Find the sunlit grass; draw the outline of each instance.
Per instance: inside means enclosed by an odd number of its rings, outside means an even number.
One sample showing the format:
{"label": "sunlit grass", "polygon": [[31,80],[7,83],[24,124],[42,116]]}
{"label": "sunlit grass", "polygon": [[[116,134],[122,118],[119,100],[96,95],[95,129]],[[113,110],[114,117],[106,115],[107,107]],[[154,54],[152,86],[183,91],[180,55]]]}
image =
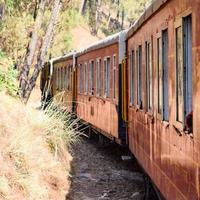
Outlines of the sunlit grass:
{"label": "sunlit grass", "polygon": [[67,111],[60,110],[53,104],[48,106],[45,111],[36,110],[28,106],[25,106],[18,100],[8,96],[1,92],[0,111],[0,162],[1,166],[0,171],[0,197],[7,199],[31,199],[64,199],[68,191],[69,187],[68,177],[70,172],[70,163],[72,159],[68,152],[70,145],[78,141],[80,133],[78,131],[78,119],[72,119],[71,114]]}

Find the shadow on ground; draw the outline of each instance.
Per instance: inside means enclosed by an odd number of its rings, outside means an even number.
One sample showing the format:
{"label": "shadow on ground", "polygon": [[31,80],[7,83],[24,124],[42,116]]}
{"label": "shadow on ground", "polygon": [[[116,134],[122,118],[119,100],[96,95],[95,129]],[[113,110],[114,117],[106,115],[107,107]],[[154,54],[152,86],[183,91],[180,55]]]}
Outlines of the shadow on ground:
{"label": "shadow on ground", "polygon": [[[72,168],[71,187],[69,194],[66,196],[66,200],[144,200],[145,188],[144,175],[141,169],[135,159],[128,160],[124,161],[121,158],[122,155],[128,155],[128,152],[124,149],[112,143],[107,142],[100,145],[95,138],[89,139],[85,139],[83,138],[80,143],[72,148],[72,155],[74,159]],[[150,198],[154,200],[156,198]]]}

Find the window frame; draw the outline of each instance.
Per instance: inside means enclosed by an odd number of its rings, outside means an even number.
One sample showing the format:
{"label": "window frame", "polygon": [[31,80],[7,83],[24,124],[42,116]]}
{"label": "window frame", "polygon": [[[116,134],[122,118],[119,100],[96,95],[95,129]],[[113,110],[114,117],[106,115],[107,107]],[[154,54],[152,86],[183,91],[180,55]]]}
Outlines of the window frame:
{"label": "window frame", "polygon": [[135,58],[136,52],[134,48],[130,50],[132,51],[131,52],[129,56],[130,65],[129,66],[130,71],[129,78],[129,83],[130,87],[129,85],[130,91],[129,89],[130,96],[129,100],[130,106],[134,106],[135,96],[134,97],[135,93],[135,80],[136,64],[136,60]]}
{"label": "window frame", "polygon": [[101,96],[101,75],[102,77],[101,70],[101,58],[100,57],[96,59],[96,94],[98,97]]}
{"label": "window frame", "polygon": [[[163,67],[162,62],[163,64],[163,60],[162,53],[163,55],[162,49],[162,31],[161,31],[157,34],[156,41],[156,53],[157,57],[156,62],[156,68],[157,76],[156,74],[157,82],[156,86],[157,92],[157,118],[162,121],[163,119],[163,88]],[[160,81],[160,77],[159,72],[161,66],[161,84]],[[160,44],[161,46],[159,46],[159,44],[158,40],[160,40]],[[160,106],[159,104],[161,100],[161,103],[161,108],[159,106]],[[160,89],[161,91],[161,99],[160,98]],[[161,109],[161,111],[159,110]]]}
{"label": "window frame", "polygon": [[137,46],[136,55],[136,59],[137,75],[137,99],[136,103],[137,101],[136,105],[137,103],[137,108],[141,110],[143,109],[143,105],[142,90],[143,85],[142,80],[142,70],[143,72],[142,67],[143,66],[142,63],[143,65],[142,60],[142,51],[143,49],[141,44]]}
{"label": "window frame", "polygon": [[88,71],[88,63],[86,62],[84,62],[84,94],[86,95],[88,92],[88,73],[87,75]]}
{"label": "window frame", "polygon": [[[90,74],[89,87],[90,92],[89,93],[90,95],[94,95],[95,93],[95,61],[94,60],[90,60],[89,64],[90,63],[89,67],[90,67],[89,73],[90,71],[89,76]],[[93,71],[92,68],[92,62],[93,64]]]}
{"label": "window frame", "polygon": [[153,40],[152,35],[145,43],[145,62],[146,80],[146,111],[152,115],[153,113],[154,93],[154,89],[153,78],[154,73],[153,72]]}
{"label": "window frame", "polygon": [[117,78],[117,58],[116,54],[113,54],[112,59],[112,64],[113,68],[112,66],[113,74],[113,99],[116,100],[117,98],[117,92],[116,94],[117,90],[116,86]]}
{"label": "window frame", "polygon": [[[104,85],[105,83],[104,92],[104,97],[106,98],[110,98],[110,74],[111,62],[111,58],[110,56],[106,56],[104,59],[104,62],[106,59],[106,72],[104,69]],[[108,64],[108,58],[109,60],[109,67]]]}
{"label": "window frame", "polygon": [[[174,26],[174,42],[175,56],[174,63],[176,76],[175,74],[175,82],[176,86],[175,93],[175,109],[174,124],[179,130],[183,132],[186,124],[185,119],[187,114],[185,113],[186,109],[185,104],[186,106],[186,98],[185,96],[187,84],[185,80],[185,76],[187,72],[186,71],[185,62],[184,53],[184,18],[189,17],[191,14],[191,25],[192,27],[193,25],[193,17],[192,12],[191,10],[187,10],[187,11],[183,13],[175,19]],[[183,91],[182,99],[183,103],[182,110],[182,118],[183,116],[182,122],[177,120],[177,114],[178,116],[177,107],[177,74],[178,76],[177,69],[177,55],[176,48],[177,50],[176,39],[176,29],[179,27],[181,27],[181,31],[182,43],[181,48],[182,60],[181,65],[183,72],[183,79],[182,83]],[[192,53],[192,45],[193,31],[191,26],[191,28],[192,33],[191,38],[191,71],[193,67],[193,63],[192,58],[193,58]],[[191,99],[192,106],[193,108],[193,94],[192,96],[192,101]],[[191,73],[192,77],[191,77],[193,80],[193,70]],[[193,88],[193,85],[190,86]]]}
{"label": "window frame", "polygon": [[[181,17],[177,19],[176,20],[174,24],[174,40],[175,56],[175,60],[174,58],[175,66],[175,123],[176,127],[177,127],[181,130],[183,130],[183,122],[178,121],[178,116],[177,118],[178,113],[177,102],[178,101],[177,94],[178,91],[177,90],[178,85],[177,81],[178,83],[177,77],[178,79],[177,64],[177,43],[176,32],[177,28],[181,27],[181,51],[182,59],[183,59],[183,29],[182,17]],[[183,60],[182,60],[181,65],[182,71],[183,69]],[[182,95],[182,100],[184,103],[184,95]],[[182,83],[182,89],[184,86],[182,81]],[[182,106],[182,110],[183,112],[183,108]]]}
{"label": "window frame", "polygon": [[83,83],[82,70],[82,66],[83,66],[81,62],[78,66],[79,68],[78,72],[79,70],[79,94],[82,94],[83,92]]}

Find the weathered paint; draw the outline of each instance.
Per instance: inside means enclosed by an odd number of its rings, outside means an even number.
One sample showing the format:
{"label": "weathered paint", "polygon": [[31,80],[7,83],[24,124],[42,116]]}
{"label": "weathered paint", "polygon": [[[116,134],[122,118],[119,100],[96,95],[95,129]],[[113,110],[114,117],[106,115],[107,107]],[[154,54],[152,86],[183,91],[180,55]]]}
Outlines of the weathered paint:
{"label": "weathered paint", "polygon": [[[146,106],[146,84],[142,84],[142,98],[144,103],[142,110],[138,109],[135,101],[134,106],[129,105],[128,116],[129,124],[128,128],[129,138],[129,147],[138,160],[165,197],[167,200],[182,199],[195,200],[200,199],[200,114],[200,91],[200,39],[199,35],[200,31],[200,25],[199,21],[200,17],[200,4],[199,0],[169,0],[164,4],[148,19],[134,32],[129,32],[129,37],[127,41],[128,55],[140,45],[142,45],[142,71],[144,72],[142,76],[142,82],[145,83],[145,50],[144,45],[152,36],[153,40],[153,111],[148,113]],[[175,44],[174,23],[176,19],[192,11],[192,20],[193,34],[192,38],[193,64],[193,139],[184,133],[181,137],[175,130],[176,125],[175,112],[176,114],[175,79]],[[169,46],[168,47],[168,74],[169,89],[168,93],[169,97],[169,123],[161,121],[157,109],[158,105],[157,78],[157,36],[168,27]],[[128,60],[128,67],[130,64],[130,60]],[[135,95],[137,90],[135,85]]]}
{"label": "weathered paint", "polygon": [[[56,69],[61,69],[63,67],[68,69],[70,67],[72,70],[73,66],[73,57],[69,57],[71,58],[57,60],[55,63],[53,63],[53,97],[55,102],[60,104],[67,108],[71,113],[73,110],[73,95],[72,86],[68,91],[67,89],[63,89],[59,90],[56,86],[55,81],[56,83],[56,77],[55,73]],[[71,77],[71,86],[73,85],[72,82],[73,73],[72,71],[70,75]]]}
{"label": "weathered paint", "polygon": [[[115,139],[119,139],[118,122],[119,121],[118,116],[119,89],[118,84],[119,77],[118,50],[118,43],[114,44],[110,45],[103,48],[93,50],[77,57],[77,67],[81,64],[84,66],[84,62],[88,64],[88,69],[89,69],[89,63],[92,59],[94,62],[94,95],[91,95],[89,91],[86,95],[86,93],[82,93],[78,92],[77,99],[77,116],[83,120],[91,124],[107,134],[111,136]],[[103,62],[105,57],[110,57],[110,88],[109,92],[110,96],[107,98],[105,97],[103,89],[104,87],[104,67]],[[97,97],[96,90],[96,59],[100,58],[101,60],[101,95]],[[114,100],[113,95],[113,55],[117,56],[116,57],[116,97]],[[89,70],[87,71],[87,76],[90,77]],[[78,78],[80,72],[78,67],[78,74],[77,76]],[[76,85],[79,86],[79,78]],[[90,79],[88,79],[88,89],[89,87],[89,83]],[[82,82],[84,86],[84,76]]]}

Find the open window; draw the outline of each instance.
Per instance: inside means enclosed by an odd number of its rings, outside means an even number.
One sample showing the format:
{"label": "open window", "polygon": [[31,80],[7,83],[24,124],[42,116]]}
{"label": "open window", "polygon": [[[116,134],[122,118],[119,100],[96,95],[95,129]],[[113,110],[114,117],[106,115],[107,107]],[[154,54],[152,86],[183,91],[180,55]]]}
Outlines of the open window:
{"label": "open window", "polygon": [[152,60],[152,47],[151,42],[146,42],[145,44],[145,48],[146,64],[146,101],[147,111],[152,111],[153,101],[153,77]]}
{"label": "open window", "polygon": [[110,58],[108,57],[104,59],[104,93],[105,97],[109,97],[110,83]]}
{"label": "open window", "polygon": [[82,93],[83,89],[83,75],[82,70],[83,66],[81,63],[79,66],[79,93]]}
{"label": "open window", "polygon": [[97,92],[96,90],[97,93],[97,96],[100,96],[101,94],[101,59],[97,59],[96,62],[96,86],[97,90],[96,88]]}
{"label": "open window", "polygon": [[176,49],[175,47],[176,53],[176,121],[180,124],[182,124],[182,127],[188,129],[191,133],[192,131],[192,121],[191,119],[189,125],[187,122],[188,116],[192,116],[192,96],[193,92],[192,87],[192,16],[191,14],[189,15],[184,17],[177,21],[175,25],[175,37]]}
{"label": "open window", "polygon": [[113,55],[113,97],[115,100],[116,96],[116,55]]}
{"label": "open window", "polygon": [[140,109],[142,109],[142,46],[140,45],[137,50],[136,53],[137,54],[136,56],[137,58],[136,57],[137,61],[137,104]]}
{"label": "open window", "polygon": [[169,86],[168,79],[168,29],[166,29],[162,31],[160,36],[157,40],[157,77],[158,83],[157,81],[158,95],[158,113],[160,117],[161,120],[165,121],[169,121],[169,103],[168,90]]}
{"label": "open window", "polygon": [[87,71],[87,63],[85,63],[84,66],[84,93],[87,94],[88,90],[88,84]]}
{"label": "open window", "polygon": [[91,61],[90,64],[90,91],[91,95],[94,95],[94,61]]}
{"label": "open window", "polygon": [[134,50],[132,50],[130,56],[130,102],[132,106],[134,103],[134,76],[135,72],[134,74],[135,64],[135,54]]}

